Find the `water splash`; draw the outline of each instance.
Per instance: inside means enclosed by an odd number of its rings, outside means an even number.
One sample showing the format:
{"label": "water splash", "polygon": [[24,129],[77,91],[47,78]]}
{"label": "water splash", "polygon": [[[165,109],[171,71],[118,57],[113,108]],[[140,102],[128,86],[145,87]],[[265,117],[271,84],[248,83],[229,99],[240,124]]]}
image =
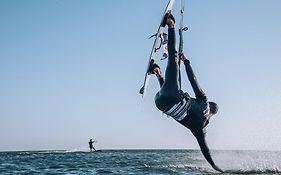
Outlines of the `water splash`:
{"label": "water splash", "polygon": [[218,164],[223,165],[221,166],[225,171],[226,172],[232,174],[280,174],[281,172],[281,152],[275,151],[216,151],[215,154]]}

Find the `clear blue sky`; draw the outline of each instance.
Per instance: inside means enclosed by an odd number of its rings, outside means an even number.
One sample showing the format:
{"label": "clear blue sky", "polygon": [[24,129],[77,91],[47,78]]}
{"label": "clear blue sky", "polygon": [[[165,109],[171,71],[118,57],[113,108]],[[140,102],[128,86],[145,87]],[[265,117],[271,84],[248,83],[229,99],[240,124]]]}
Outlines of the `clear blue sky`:
{"label": "clear blue sky", "polygon": [[[100,149],[131,148],[198,148],[196,141],[188,130],[177,123],[172,119],[162,115],[154,105],[154,95],[159,88],[155,77],[152,78],[146,98],[142,99],[138,92],[143,82],[144,73],[153,41],[147,38],[156,31],[167,0],[144,0],[140,1],[118,0],[85,0],[81,1],[65,0],[36,1],[32,0],[1,0],[0,5],[0,145],[0,150],[74,149],[85,148],[89,139],[94,138],[99,142],[95,145]],[[280,150],[281,140],[281,25],[281,0],[234,0],[230,1],[220,0],[186,0],[185,24],[190,28],[185,34],[185,50],[189,57],[202,87],[210,99],[217,102],[220,107],[219,114],[211,120],[207,128],[207,140],[211,149],[259,149]],[[174,11],[175,16],[178,20],[179,2],[176,0]],[[184,90],[193,94],[187,81],[183,81]],[[165,69],[166,60],[159,63]]]}

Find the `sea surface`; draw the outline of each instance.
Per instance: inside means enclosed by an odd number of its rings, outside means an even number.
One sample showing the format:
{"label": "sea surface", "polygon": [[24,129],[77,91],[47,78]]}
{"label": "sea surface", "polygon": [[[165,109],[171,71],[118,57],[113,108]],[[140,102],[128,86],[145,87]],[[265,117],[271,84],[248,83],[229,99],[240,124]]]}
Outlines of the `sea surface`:
{"label": "sea surface", "polygon": [[[11,174],[47,174],[51,175],[64,174],[76,174],[80,175],[87,174],[101,174],[140,175],[144,174],[163,175],[168,175],[173,174],[178,175],[213,174],[221,174],[212,169],[210,165],[205,160],[199,150],[103,150],[96,152],[68,151],[32,151],[10,152],[0,152],[0,175]],[[216,150],[212,152],[213,158],[217,165],[227,173],[223,174],[281,174],[281,152],[277,151],[220,151]]]}

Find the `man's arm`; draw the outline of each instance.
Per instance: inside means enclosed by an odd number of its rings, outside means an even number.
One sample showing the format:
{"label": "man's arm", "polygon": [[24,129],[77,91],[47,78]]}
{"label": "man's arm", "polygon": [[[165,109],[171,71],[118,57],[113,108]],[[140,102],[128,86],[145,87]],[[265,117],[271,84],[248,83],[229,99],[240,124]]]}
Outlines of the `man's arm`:
{"label": "man's arm", "polygon": [[195,136],[199,144],[201,151],[203,154],[205,158],[212,167],[216,170],[220,172],[224,172],[217,166],[216,166],[212,158],[208,147],[205,139],[205,133],[204,129],[198,129],[200,130],[192,131],[192,132],[194,136]]}
{"label": "man's arm", "polygon": [[196,98],[206,98],[206,96],[202,89],[200,87],[196,77],[190,64],[190,61],[189,60],[185,58],[184,60],[183,58],[183,60],[185,67],[187,75],[194,92],[196,96]]}

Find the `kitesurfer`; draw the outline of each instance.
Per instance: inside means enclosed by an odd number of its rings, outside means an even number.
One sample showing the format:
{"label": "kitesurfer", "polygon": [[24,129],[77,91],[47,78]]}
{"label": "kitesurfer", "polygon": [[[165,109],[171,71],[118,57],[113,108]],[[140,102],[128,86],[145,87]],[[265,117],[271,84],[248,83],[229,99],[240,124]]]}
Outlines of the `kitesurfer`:
{"label": "kitesurfer", "polygon": [[93,145],[94,141],[91,139],[90,138],[89,145],[90,151],[96,151],[96,150]]}
{"label": "kitesurfer", "polygon": [[[158,109],[162,111],[169,116],[173,117],[175,120],[190,130],[197,140],[199,144],[201,151],[206,159],[214,169],[218,171],[223,172],[214,162],[211,156],[210,151],[207,145],[205,138],[206,131],[205,127],[209,122],[210,117],[216,114],[218,110],[218,105],[213,102],[209,102],[206,95],[200,87],[195,76],[189,61],[183,53],[177,53],[176,48],[175,27],[175,20],[169,11],[165,16],[161,26],[164,27],[168,24],[168,60],[167,67],[165,73],[165,79],[162,75],[160,67],[153,61],[150,64],[149,72],[156,75],[160,85],[160,89],[157,93],[155,97],[155,103]],[[190,97],[188,93],[182,91],[180,87],[179,76],[179,59],[183,61],[188,78],[191,85],[195,94],[195,98]]]}

